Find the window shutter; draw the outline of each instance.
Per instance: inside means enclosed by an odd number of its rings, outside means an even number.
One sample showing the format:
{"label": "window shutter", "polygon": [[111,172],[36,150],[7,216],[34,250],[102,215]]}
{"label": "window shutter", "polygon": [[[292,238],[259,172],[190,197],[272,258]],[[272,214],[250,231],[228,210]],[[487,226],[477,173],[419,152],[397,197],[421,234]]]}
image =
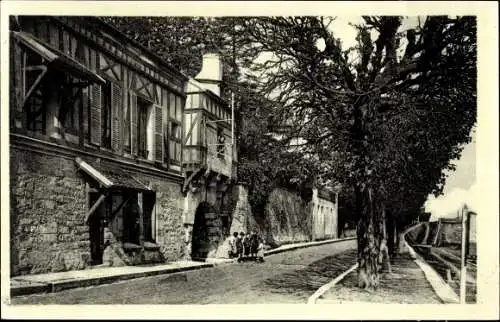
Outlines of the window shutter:
{"label": "window shutter", "polygon": [[83,135],[83,139],[85,143],[88,143],[90,138],[89,135],[91,131],[89,129],[89,95],[90,89],[87,87],[82,89],[82,119]]}
{"label": "window shutter", "polygon": [[154,128],[155,134],[155,160],[161,162],[163,162],[163,120],[162,109],[160,106],[156,105],[154,107],[154,118],[155,124]]}
{"label": "window shutter", "polygon": [[122,143],[121,130],[121,113],[123,106],[123,95],[121,86],[113,83],[111,90],[111,104],[112,126],[112,134],[111,132],[112,140],[112,150],[120,152],[121,150]]}
{"label": "window shutter", "polygon": [[164,163],[168,163],[169,161],[169,154],[170,156],[169,147],[169,135],[168,131],[169,107],[169,103],[168,101],[169,95],[168,91],[164,90],[162,92],[162,118],[164,131],[163,132],[163,143]]}
{"label": "window shutter", "polygon": [[94,85],[89,88],[91,92],[90,95],[90,143],[100,146],[101,142],[101,85]]}
{"label": "window shutter", "polygon": [[130,93],[130,104],[131,122],[130,126],[131,126],[130,130],[131,142],[131,154],[133,155],[138,155],[137,136],[138,117],[137,110],[137,97],[134,93]]}
{"label": "window shutter", "polygon": [[25,121],[23,115],[24,85],[23,81],[24,77],[24,73],[23,58],[24,54],[19,45],[17,40],[11,37],[11,43],[12,49],[10,53],[12,55],[10,60],[11,66],[10,66],[13,77],[12,82],[10,86],[11,101],[12,107],[11,114],[13,117],[14,125],[18,127],[25,127]]}

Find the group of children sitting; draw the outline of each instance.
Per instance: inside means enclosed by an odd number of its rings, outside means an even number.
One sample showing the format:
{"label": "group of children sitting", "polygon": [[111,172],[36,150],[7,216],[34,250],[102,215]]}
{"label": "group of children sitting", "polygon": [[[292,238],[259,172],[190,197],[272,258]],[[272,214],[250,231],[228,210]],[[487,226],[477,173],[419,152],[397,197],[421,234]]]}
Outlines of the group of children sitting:
{"label": "group of children sitting", "polygon": [[230,258],[238,258],[238,262],[253,260],[259,262],[264,262],[264,239],[253,232],[245,234],[244,232],[234,232],[231,237],[230,244]]}

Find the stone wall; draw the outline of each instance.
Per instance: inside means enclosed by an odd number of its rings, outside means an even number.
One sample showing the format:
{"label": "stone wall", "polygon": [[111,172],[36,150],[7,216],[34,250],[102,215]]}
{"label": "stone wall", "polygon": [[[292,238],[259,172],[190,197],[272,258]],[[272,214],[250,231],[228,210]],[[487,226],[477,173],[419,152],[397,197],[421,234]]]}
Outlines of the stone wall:
{"label": "stone wall", "polygon": [[273,239],[279,244],[308,241],[312,239],[311,229],[312,219],[311,205],[306,202],[295,192],[280,188],[276,188],[271,193],[265,210],[266,214],[267,227]]}
{"label": "stone wall", "polygon": [[[234,193],[233,187],[228,183],[216,182],[216,178],[212,177],[209,181],[201,180],[199,185],[189,188],[184,199],[183,207],[184,241],[184,258],[189,259],[195,258],[197,259],[205,257],[210,258],[215,258],[228,257],[229,243],[229,234],[233,232],[235,223],[233,213],[238,197]],[[193,234],[200,234],[202,238],[197,240],[196,245],[193,245]]]}
{"label": "stone wall", "polygon": [[177,260],[183,257],[185,249],[184,234],[184,229],[182,217],[183,202],[184,198],[181,192],[181,188],[179,184],[164,180],[160,180],[152,177],[143,177],[150,185],[152,189],[156,191],[156,241],[160,246],[160,250],[166,261],[172,261]]}
{"label": "stone wall", "polygon": [[233,189],[233,198],[236,202],[234,206],[233,205],[232,219],[230,227],[230,233],[237,232],[245,232],[247,229],[247,218],[251,217],[252,213],[248,201],[248,189],[241,185],[236,185]]}
{"label": "stone wall", "polygon": [[248,202],[248,189],[240,185],[234,188],[234,197],[236,201],[232,218],[231,232],[236,231],[242,231],[246,232],[254,230],[266,238],[266,243],[275,246],[290,243],[308,241],[315,239],[337,238],[337,199],[335,202],[318,197],[318,194],[313,192],[313,198],[309,203],[302,199],[299,194],[293,191],[281,188],[277,188],[272,191],[265,209],[264,217],[260,218],[252,214],[251,207]]}
{"label": "stone wall", "polygon": [[231,227],[231,232],[236,231],[245,231],[243,232],[255,231],[264,237],[268,245],[275,246],[289,243],[307,241],[311,240],[311,225],[312,221],[310,205],[303,200],[297,193],[285,189],[277,188],[272,191],[265,209],[265,213],[263,219],[254,215],[248,202],[248,191],[246,187],[238,185],[235,189],[235,195],[237,202],[233,212],[233,223]]}
{"label": "stone wall", "polygon": [[85,216],[87,209],[87,199],[84,182],[78,175],[73,161],[59,157],[55,157],[11,148],[10,157],[10,182],[11,204],[10,216],[11,266],[11,275],[31,274],[82,269],[88,265],[90,258],[89,228],[85,223]]}

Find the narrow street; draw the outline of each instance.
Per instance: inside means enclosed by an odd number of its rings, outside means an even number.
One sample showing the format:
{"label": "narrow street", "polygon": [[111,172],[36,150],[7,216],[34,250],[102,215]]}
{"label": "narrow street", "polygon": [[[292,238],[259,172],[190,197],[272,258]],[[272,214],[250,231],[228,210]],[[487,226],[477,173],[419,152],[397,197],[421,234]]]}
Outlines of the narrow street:
{"label": "narrow street", "polygon": [[[304,303],[317,289],[337,276],[354,263],[356,240],[347,241],[284,252],[266,257],[266,262],[261,264],[257,263],[227,264],[205,269],[118,282],[113,284],[69,290],[56,293],[32,295],[12,298],[12,304],[248,304],[285,303]],[[333,260],[333,256],[343,253],[339,260],[338,256]]]}

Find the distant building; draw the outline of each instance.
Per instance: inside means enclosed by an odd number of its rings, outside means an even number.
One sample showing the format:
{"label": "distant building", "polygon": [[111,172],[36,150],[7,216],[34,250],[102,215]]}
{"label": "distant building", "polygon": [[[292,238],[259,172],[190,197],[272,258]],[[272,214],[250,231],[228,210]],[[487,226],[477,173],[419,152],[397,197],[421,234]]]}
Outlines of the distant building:
{"label": "distant building", "polygon": [[312,240],[318,240],[335,238],[339,238],[338,233],[338,193],[331,189],[323,188],[321,189],[313,188],[313,196],[311,201],[312,211]]}

